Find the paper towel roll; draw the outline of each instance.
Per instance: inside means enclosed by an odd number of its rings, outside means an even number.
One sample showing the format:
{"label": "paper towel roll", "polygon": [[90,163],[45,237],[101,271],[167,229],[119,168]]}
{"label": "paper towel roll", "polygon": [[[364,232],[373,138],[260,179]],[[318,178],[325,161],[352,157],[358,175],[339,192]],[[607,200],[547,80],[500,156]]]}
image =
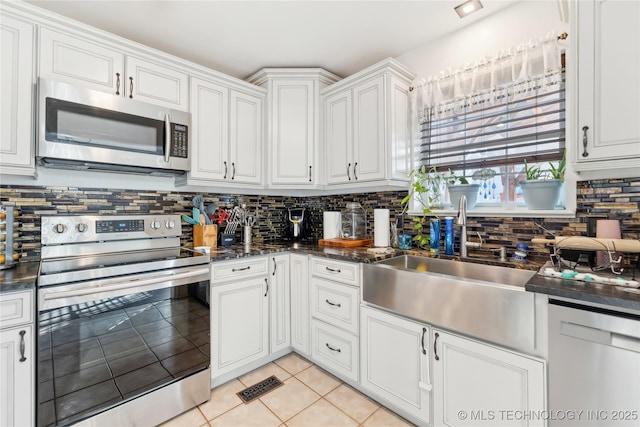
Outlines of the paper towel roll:
{"label": "paper towel roll", "polygon": [[341,216],[340,212],[329,211],[325,211],[323,214],[323,239],[331,239],[340,237],[341,220]]}
{"label": "paper towel roll", "polygon": [[374,246],[379,247],[389,247],[390,220],[389,222],[390,214],[389,209],[374,209]]}

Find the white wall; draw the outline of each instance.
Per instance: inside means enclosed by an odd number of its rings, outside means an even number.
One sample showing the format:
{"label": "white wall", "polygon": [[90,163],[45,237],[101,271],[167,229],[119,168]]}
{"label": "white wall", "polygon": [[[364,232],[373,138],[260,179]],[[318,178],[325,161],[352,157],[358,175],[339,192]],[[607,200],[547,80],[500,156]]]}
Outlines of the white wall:
{"label": "white wall", "polygon": [[502,10],[463,29],[435,40],[395,58],[411,69],[420,77],[425,77],[435,75],[448,68],[456,68],[475,61],[482,56],[492,57],[501,50],[515,46],[530,39],[544,36],[552,31],[558,34],[569,30],[569,24],[562,22],[558,10],[558,2],[554,0],[523,0]]}

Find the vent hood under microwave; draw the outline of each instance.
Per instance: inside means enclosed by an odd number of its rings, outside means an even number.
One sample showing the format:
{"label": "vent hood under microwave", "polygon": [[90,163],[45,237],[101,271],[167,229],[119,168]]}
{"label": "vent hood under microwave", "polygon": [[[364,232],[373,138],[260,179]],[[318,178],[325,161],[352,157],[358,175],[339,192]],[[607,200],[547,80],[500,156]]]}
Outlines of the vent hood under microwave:
{"label": "vent hood under microwave", "polygon": [[45,167],[80,170],[142,174],[156,176],[177,176],[189,171],[191,147],[190,133],[191,117],[189,113],[162,107],[115,95],[87,89],[60,82],[39,78],[38,95],[38,122],[37,153],[38,163]]}

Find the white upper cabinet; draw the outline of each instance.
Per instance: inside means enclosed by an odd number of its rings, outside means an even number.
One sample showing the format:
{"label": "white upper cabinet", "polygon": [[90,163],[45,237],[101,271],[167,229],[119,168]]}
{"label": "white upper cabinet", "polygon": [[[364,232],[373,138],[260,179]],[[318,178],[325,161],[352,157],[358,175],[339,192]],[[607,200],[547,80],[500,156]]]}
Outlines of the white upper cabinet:
{"label": "white upper cabinet", "polygon": [[22,20],[7,14],[3,10],[0,16],[0,94],[0,161],[3,174],[35,175],[33,106],[34,70],[34,42],[35,26]]}
{"label": "white upper cabinet", "polygon": [[640,163],[640,43],[640,3],[636,1],[612,0],[583,0],[573,3],[572,32],[578,35],[571,46],[577,46],[577,55],[573,56],[572,67],[577,76],[577,86],[578,108],[575,129],[574,169],[579,172],[600,171],[599,177],[627,175],[637,176]]}
{"label": "white upper cabinet", "polygon": [[179,110],[188,110],[188,75],[163,63],[160,58],[153,60],[146,59],[134,54],[129,55],[120,46],[112,46],[107,39],[102,43],[90,39],[58,32],[48,28],[42,28],[40,34],[40,77],[67,82],[106,92]]}
{"label": "white upper cabinet", "polygon": [[205,185],[215,182],[236,185],[257,187],[262,184],[263,114],[264,91],[260,88],[247,86],[246,90],[230,86],[226,82],[217,80],[213,76],[210,80],[192,77],[190,95],[192,118],[192,161],[191,170],[186,179],[186,184]]}
{"label": "white upper cabinet", "polygon": [[346,188],[350,186],[365,187],[375,185],[395,185],[406,186],[411,165],[410,122],[410,115],[408,89],[414,75],[400,63],[390,58],[338,82],[322,91],[324,116],[325,167],[327,188]]}
{"label": "white upper cabinet", "polygon": [[247,80],[252,83],[257,84],[267,89],[267,135],[266,142],[268,158],[268,183],[270,187],[299,189],[308,188],[319,188],[322,169],[320,136],[320,101],[319,90],[338,80],[338,77],[322,69],[312,69],[292,68],[288,69],[270,68],[259,71]]}

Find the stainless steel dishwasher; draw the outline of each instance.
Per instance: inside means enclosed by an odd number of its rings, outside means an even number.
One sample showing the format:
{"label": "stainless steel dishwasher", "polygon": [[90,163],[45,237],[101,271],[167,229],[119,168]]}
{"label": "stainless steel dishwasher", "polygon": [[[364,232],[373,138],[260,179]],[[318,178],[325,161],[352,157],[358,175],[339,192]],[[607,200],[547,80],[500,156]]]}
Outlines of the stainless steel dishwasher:
{"label": "stainless steel dishwasher", "polygon": [[551,300],[549,308],[549,427],[566,426],[640,426],[640,315],[575,304],[559,300]]}

